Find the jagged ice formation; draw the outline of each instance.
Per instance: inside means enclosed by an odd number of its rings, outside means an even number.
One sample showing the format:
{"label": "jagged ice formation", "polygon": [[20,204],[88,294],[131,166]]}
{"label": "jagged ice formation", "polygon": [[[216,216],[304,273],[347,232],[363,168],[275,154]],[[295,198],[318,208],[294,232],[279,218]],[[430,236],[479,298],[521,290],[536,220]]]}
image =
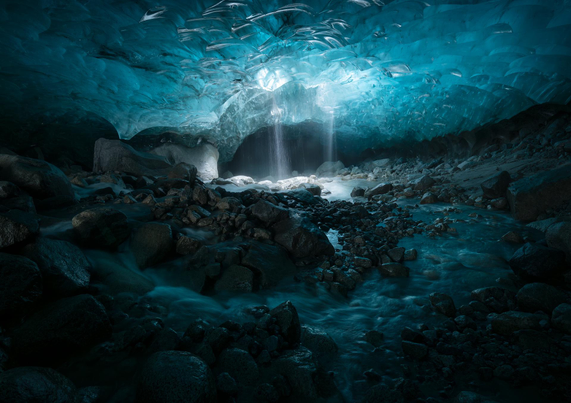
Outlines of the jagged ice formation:
{"label": "jagged ice formation", "polygon": [[125,140],[148,128],[169,127],[194,136],[203,136],[219,145],[222,160],[228,160],[244,138],[261,127],[313,121],[334,127],[340,146],[364,149],[403,135],[421,139],[469,129],[516,114],[537,102],[569,103],[571,94],[571,0],[430,0],[424,1],[336,0],[299,3],[271,0],[204,1],[96,0],[19,0],[0,2],[0,102],[2,118],[28,119],[39,113],[50,114],[57,110],[90,111],[110,121]]}

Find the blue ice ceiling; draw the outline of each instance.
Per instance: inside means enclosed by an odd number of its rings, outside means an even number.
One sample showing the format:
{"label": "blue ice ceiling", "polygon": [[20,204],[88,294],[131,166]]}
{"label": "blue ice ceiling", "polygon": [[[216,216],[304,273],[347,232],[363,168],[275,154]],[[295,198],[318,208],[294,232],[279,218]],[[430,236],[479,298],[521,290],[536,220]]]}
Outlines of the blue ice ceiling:
{"label": "blue ice ceiling", "polygon": [[0,2],[0,102],[3,114],[23,117],[36,112],[49,113],[53,109],[88,110],[112,122],[122,138],[130,138],[148,127],[179,127],[181,131],[205,136],[218,143],[224,160],[229,158],[241,141],[255,130],[279,122],[286,125],[315,120],[334,130],[340,142],[366,148],[396,137],[426,138],[473,128],[478,125],[512,116],[537,102],[569,103],[571,94],[571,0],[431,0],[423,1],[337,0],[294,3],[284,1],[100,0],[22,0]]}

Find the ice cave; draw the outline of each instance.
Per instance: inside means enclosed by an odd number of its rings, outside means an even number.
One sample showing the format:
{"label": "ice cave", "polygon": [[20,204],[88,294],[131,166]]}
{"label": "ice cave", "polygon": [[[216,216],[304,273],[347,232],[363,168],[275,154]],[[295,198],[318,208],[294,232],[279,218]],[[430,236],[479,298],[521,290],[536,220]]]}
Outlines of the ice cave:
{"label": "ice cave", "polygon": [[562,403],[571,401],[571,0],[103,0],[0,0],[0,403]]}

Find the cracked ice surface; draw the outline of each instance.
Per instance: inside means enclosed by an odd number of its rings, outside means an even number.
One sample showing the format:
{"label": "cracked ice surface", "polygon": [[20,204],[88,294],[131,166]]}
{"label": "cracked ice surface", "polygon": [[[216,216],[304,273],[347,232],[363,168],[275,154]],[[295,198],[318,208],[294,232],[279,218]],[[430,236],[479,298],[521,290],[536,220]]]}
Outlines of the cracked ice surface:
{"label": "cracked ice surface", "polygon": [[49,112],[54,108],[92,111],[113,123],[122,138],[129,138],[149,127],[172,127],[209,138],[220,146],[222,158],[227,160],[245,137],[258,129],[275,123],[292,124],[310,120],[334,126],[340,146],[363,149],[397,137],[425,138],[471,129],[478,125],[511,116],[536,103],[571,101],[571,0],[335,0],[298,3],[272,0],[205,1],[149,0],[5,0],[0,3],[0,115],[25,117],[34,112]]}

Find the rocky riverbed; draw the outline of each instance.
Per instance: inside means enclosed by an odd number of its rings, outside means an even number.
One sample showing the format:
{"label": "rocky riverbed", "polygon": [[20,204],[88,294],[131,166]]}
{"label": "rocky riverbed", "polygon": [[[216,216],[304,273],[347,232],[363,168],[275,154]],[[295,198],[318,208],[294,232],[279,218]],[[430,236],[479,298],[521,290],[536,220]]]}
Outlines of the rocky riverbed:
{"label": "rocky riverbed", "polygon": [[346,168],[341,162],[326,162],[314,173],[279,181],[228,175],[215,179],[211,146],[197,167],[172,156],[187,155],[169,147],[171,161],[161,154],[138,151],[117,140],[100,139],[96,142],[93,173],[72,165],[58,168],[48,162],[4,152],[0,161],[0,402],[216,402],[342,401],[385,402],[506,402],[569,401],[571,365],[571,168],[569,143],[552,141],[545,145],[540,137],[513,147],[496,147],[470,158],[443,157],[432,160],[385,158]]}

